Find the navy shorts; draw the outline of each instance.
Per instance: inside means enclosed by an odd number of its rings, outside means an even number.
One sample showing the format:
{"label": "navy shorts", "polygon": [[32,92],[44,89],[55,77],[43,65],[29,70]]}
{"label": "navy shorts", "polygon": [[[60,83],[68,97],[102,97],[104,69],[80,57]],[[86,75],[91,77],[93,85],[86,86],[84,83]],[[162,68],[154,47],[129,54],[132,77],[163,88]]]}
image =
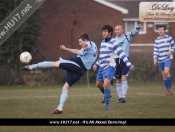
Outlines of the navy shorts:
{"label": "navy shorts", "polygon": [[166,62],[158,63],[159,69],[159,71],[164,71],[165,66],[166,67],[169,67],[170,69],[171,65],[171,60],[169,58],[168,60],[164,61]]}
{"label": "navy shorts", "polygon": [[[118,58],[116,60],[116,71],[114,77],[117,79],[121,79],[122,75],[127,76],[128,76],[130,68],[128,67],[127,66],[123,60]],[[128,57],[128,59],[129,59],[129,58]]]}
{"label": "navy shorts", "polygon": [[60,56],[60,63],[59,67],[63,69],[63,70],[67,70],[66,81],[71,87],[75,82],[76,82],[85,74],[87,70],[84,65],[80,58],[78,57],[74,58],[62,59]]}

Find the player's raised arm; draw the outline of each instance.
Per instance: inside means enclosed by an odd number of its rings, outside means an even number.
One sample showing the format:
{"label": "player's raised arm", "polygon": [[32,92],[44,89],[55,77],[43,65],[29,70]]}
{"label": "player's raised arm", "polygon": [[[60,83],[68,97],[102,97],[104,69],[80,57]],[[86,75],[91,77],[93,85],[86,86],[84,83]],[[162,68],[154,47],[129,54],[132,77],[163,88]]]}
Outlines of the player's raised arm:
{"label": "player's raised arm", "polygon": [[78,54],[80,50],[76,49],[74,49],[68,48],[63,45],[60,45],[60,49],[70,52],[76,54]]}
{"label": "player's raised arm", "polygon": [[135,29],[133,29],[133,31],[131,33],[126,35],[127,40],[130,44],[132,41],[134,36],[136,36],[139,32],[142,27],[139,23]]}

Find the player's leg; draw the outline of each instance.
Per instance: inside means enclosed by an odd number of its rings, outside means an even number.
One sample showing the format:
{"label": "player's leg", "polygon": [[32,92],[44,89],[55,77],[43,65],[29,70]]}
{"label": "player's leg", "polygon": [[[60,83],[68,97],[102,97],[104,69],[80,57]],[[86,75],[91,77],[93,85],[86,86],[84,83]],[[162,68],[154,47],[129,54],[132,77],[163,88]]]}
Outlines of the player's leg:
{"label": "player's leg", "polygon": [[96,87],[100,88],[99,89],[102,93],[103,94],[104,94],[103,81],[97,80],[96,83]]}
{"label": "player's leg", "polygon": [[[54,112],[52,113],[54,114],[58,114],[62,113],[64,104],[65,104],[66,100],[68,96],[68,91],[70,87],[82,77],[85,73],[82,69],[79,69],[79,67],[71,65],[73,66],[71,67],[75,70],[76,70],[76,72],[74,71],[67,70],[69,71],[67,71],[66,82],[64,86],[63,87],[62,93],[60,98],[60,102],[58,106]],[[67,68],[66,65],[64,65],[60,64],[61,69],[62,68],[66,68],[65,69]]]}
{"label": "player's leg", "polygon": [[36,64],[29,65],[22,68],[25,70],[29,70],[29,71],[34,69],[43,68],[57,67],[59,67],[60,63],[60,61],[54,61],[56,62],[48,61],[43,61],[45,62],[41,62]]}
{"label": "player's leg", "polygon": [[[104,85],[103,87],[104,81],[102,73],[103,69],[101,67],[98,71],[96,81],[96,85],[104,96]],[[101,102],[101,103],[105,103],[105,95],[104,97]],[[110,99],[112,97],[110,94]]]}
{"label": "player's leg", "polygon": [[110,80],[107,76],[104,80],[104,88],[105,102],[105,109],[108,110],[109,110],[110,106],[109,105],[111,92],[110,94],[111,91],[110,90]]}
{"label": "player's leg", "polygon": [[58,106],[54,112],[52,113],[54,114],[58,114],[62,113],[63,107],[63,106],[65,103],[68,96],[68,92],[69,88],[83,76],[83,75],[87,72],[83,70],[86,70],[82,67],[80,67],[80,66],[82,62],[78,62],[79,57],[78,59],[77,57],[77,61],[75,58],[75,62],[76,60],[77,62],[76,64],[72,64],[72,63],[66,61],[64,62],[65,61],[60,61],[61,63],[60,62],[59,67],[65,70],[67,70],[66,81],[65,85],[63,87],[62,93],[60,98],[60,102]]}
{"label": "player's leg", "polygon": [[121,76],[121,72],[120,59],[118,59],[120,58],[116,59],[116,71],[114,77],[115,75],[116,81],[116,90],[119,98],[118,102],[120,102],[122,97],[122,83]]}
{"label": "player's leg", "polygon": [[164,69],[163,71],[161,71],[162,76],[165,87],[167,91],[167,96],[168,94],[168,82],[166,81],[168,81],[165,75]]}
{"label": "player's leg", "polygon": [[167,95],[172,95],[173,93],[172,92],[171,79],[170,70],[171,64],[171,60],[166,60],[164,64],[164,79],[166,83],[166,87],[168,92]]}
{"label": "player's leg", "polygon": [[115,73],[115,68],[110,66],[107,67],[109,68],[104,69],[102,73],[103,74],[104,84],[104,88],[105,102],[105,109],[108,110],[109,110],[110,106],[109,104],[110,102],[110,97],[111,93],[110,88],[110,83],[113,78],[113,77]]}
{"label": "player's leg", "polygon": [[162,63],[159,63],[159,71],[161,71],[162,76],[166,90],[168,91],[167,94],[168,95],[172,95],[171,81],[171,77],[169,71],[170,71],[171,61],[172,60],[168,60]]}
{"label": "player's leg", "polygon": [[168,92],[167,94],[168,96],[173,94],[172,89],[171,80],[171,76],[169,70],[170,72],[170,68],[169,67],[165,67],[164,69],[164,73],[166,77],[167,88]]}
{"label": "player's leg", "polygon": [[[96,79],[96,85],[99,89],[104,96],[104,91],[103,82],[104,82],[102,74],[102,68],[99,68]],[[101,103],[104,103],[104,100],[102,100]]]}
{"label": "player's leg", "polygon": [[126,96],[128,88],[127,77],[129,74],[129,69],[125,63],[124,63],[122,59],[120,63],[121,75],[121,79],[122,83],[121,81],[122,93],[122,99],[121,97],[120,101],[117,102],[121,103],[125,103],[126,101]]}
{"label": "player's leg", "polygon": [[118,96],[119,100],[118,98],[118,103],[121,101],[122,97],[122,80],[120,79],[116,79],[116,89]]}
{"label": "player's leg", "polygon": [[[75,71],[79,71],[79,69],[82,69],[86,71],[86,69],[83,64],[80,58],[75,57],[75,58],[62,59],[61,56],[59,60],[54,62],[50,61],[46,61],[35,64],[29,65],[30,66],[26,66],[22,69],[27,70],[32,70],[38,68],[44,68],[55,67],[59,68],[58,67],[63,69],[66,70]],[[76,66],[80,68],[71,68],[73,67]],[[84,67],[81,67],[82,66]]]}
{"label": "player's leg", "polygon": [[104,95],[103,81],[102,70],[102,69],[103,68],[99,68],[96,79],[96,85],[100,90]]}
{"label": "player's leg", "polygon": [[62,89],[62,93],[60,98],[60,102],[58,106],[52,114],[61,114],[63,110],[63,107],[68,97],[68,93],[70,86],[67,82],[66,82],[63,87]]}
{"label": "player's leg", "polygon": [[126,103],[126,96],[128,88],[127,77],[128,76],[122,75],[122,98],[120,102],[121,103]]}

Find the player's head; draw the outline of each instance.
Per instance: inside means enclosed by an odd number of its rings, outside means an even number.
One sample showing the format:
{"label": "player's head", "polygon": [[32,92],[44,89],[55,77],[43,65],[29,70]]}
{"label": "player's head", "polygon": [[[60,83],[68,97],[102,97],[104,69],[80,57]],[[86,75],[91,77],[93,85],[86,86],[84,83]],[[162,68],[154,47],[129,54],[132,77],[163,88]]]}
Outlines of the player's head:
{"label": "player's head", "polygon": [[123,26],[122,25],[118,25],[116,26],[115,27],[115,35],[119,37],[123,34]]}
{"label": "player's head", "polygon": [[164,25],[160,25],[158,28],[158,31],[160,36],[164,36],[166,28]]}
{"label": "player's head", "polygon": [[89,42],[89,38],[87,34],[84,33],[82,34],[78,37],[79,44],[82,48],[86,49],[85,48],[83,48],[87,46],[86,42],[87,43],[88,40]]}
{"label": "player's head", "polygon": [[105,25],[102,29],[102,34],[104,39],[106,39],[112,37],[113,31],[113,27],[112,27],[109,25]]}

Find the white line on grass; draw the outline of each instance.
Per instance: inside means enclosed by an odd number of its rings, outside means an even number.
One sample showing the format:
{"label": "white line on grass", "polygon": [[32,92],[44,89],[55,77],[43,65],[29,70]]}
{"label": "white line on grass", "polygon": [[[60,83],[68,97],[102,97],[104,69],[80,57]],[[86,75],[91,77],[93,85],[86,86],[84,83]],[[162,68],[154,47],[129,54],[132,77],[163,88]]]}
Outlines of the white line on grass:
{"label": "white line on grass", "polygon": [[[35,98],[58,98],[61,96],[57,95],[59,96],[54,95],[56,96],[32,96],[18,97],[0,97],[0,100],[7,99],[20,99]],[[165,94],[161,94],[149,93],[136,93],[139,95],[156,96],[165,96]],[[102,96],[102,94],[89,94],[91,95],[86,94],[84,95],[68,95],[71,96]],[[115,94],[110,94],[113,95],[115,96]]]}
{"label": "white line on grass", "polygon": [[[58,97],[58,98],[61,96],[27,96],[23,97],[1,97],[0,100],[7,99],[16,99],[29,98],[53,98]],[[90,95],[68,95],[71,96],[101,96],[101,94],[92,94]]]}
{"label": "white line on grass", "polygon": [[165,96],[165,94],[161,94],[149,93],[138,93],[136,94],[142,95],[155,96]]}

